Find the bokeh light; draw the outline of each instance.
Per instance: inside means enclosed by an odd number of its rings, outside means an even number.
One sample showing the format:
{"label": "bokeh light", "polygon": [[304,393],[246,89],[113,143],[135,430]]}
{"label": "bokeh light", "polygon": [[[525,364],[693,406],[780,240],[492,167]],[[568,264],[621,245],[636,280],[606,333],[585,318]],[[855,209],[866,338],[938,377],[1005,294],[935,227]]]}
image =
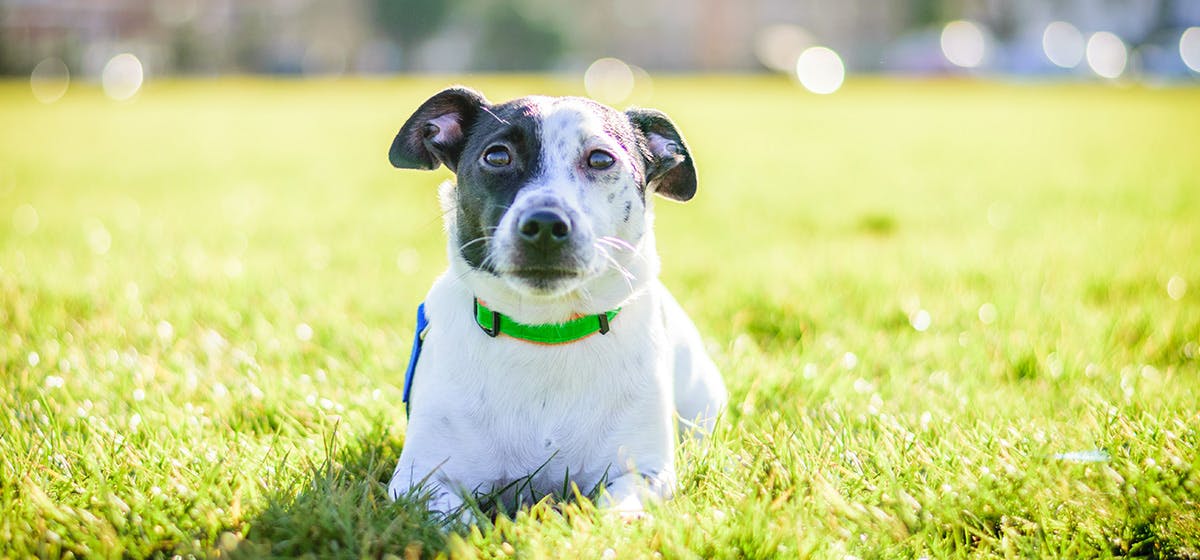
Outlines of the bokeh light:
{"label": "bokeh light", "polygon": [[924,332],[928,330],[931,325],[931,316],[928,311],[921,309],[910,317],[910,324],[917,332]]}
{"label": "bokeh light", "polygon": [[153,4],[153,11],[158,20],[167,25],[177,26],[186,24],[194,20],[197,16],[200,10],[200,4],[199,0],[156,0]]}
{"label": "bokeh light", "polygon": [[303,73],[309,75],[340,76],[346,71],[348,62],[348,54],[345,47],[342,43],[327,38],[323,38],[314,42],[306,47],[301,62],[301,69]]}
{"label": "bokeh light", "polygon": [[1088,39],[1086,49],[1086,57],[1090,68],[1099,76],[1109,79],[1114,79],[1120,76],[1124,72],[1128,59],[1128,53],[1125,43],[1115,34],[1108,32],[1096,32]]}
{"label": "bokeh light", "polygon": [[948,23],[943,29],[940,40],[943,53],[948,61],[957,66],[967,68],[974,68],[982,64],[986,55],[986,39],[982,28],[973,22],[964,20],[957,20]]}
{"label": "bokeh light", "polygon": [[1167,292],[1170,298],[1177,301],[1182,299],[1187,291],[1187,284],[1185,279],[1179,276],[1172,276],[1167,283]]}
{"label": "bokeh light", "polygon": [[616,104],[627,100],[633,92],[635,84],[635,75],[629,65],[619,59],[607,57],[594,61],[584,73],[584,85],[588,95],[594,99],[609,104]]}
{"label": "bokeh light", "polygon": [[121,101],[129,99],[136,95],[142,86],[144,77],[142,63],[135,55],[128,53],[122,53],[111,58],[105,66],[101,75],[102,86],[107,96],[114,100]]}
{"label": "bokeh light", "polygon": [[1179,43],[1180,56],[1187,67],[1196,72],[1200,72],[1200,27],[1190,27],[1182,33]]}
{"label": "bokeh light", "polygon": [[789,24],[775,24],[763,28],[756,34],[754,48],[757,59],[764,66],[777,72],[790,74],[796,68],[796,62],[802,53],[815,43],[808,32],[798,26]]}
{"label": "bokeh light", "polygon": [[978,307],[978,317],[981,322],[986,325],[992,324],[997,318],[997,309],[994,304],[987,302]]}
{"label": "bokeh light", "polygon": [[15,209],[12,216],[12,222],[14,230],[19,234],[24,235],[30,235],[36,231],[40,222],[38,213],[34,207],[28,204],[22,204]]}
{"label": "bokeh light", "polygon": [[629,67],[633,76],[634,84],[633,90],[627,102],[634,104],[639,104],[644,105],[652,102],[654,88],[652,78],[646,70],[636,65],[629,64]]}
{"label": "bokeh light", "polygon": [[1064,68],[1073,68],[1079,65],[1083,58],[1085,51],[1085,41],[1081,32],[1073,25],[1067,22],[1056,21],[1047,25],[1043,34],[1043,49],[1048,59],[1057,66]]}
{"label": "bokeh light", "polygon": [[67,65],[59,58],[52,57],[41,60],[34,68],[30,77],[30,84],[33,95],[39,102],[47,104],[54,103],[64,96],[68,89],[70,81],[70,74]]}
{"label": "bokeh light", "polygon": [[838,90],[844,82],[845,71],[843,63],[839,55],[834,51],[826,47],[816,46],[804,50],[799,57],[795,67],[796,75],[802,86],[814,93],[821,94],[830,94]]}

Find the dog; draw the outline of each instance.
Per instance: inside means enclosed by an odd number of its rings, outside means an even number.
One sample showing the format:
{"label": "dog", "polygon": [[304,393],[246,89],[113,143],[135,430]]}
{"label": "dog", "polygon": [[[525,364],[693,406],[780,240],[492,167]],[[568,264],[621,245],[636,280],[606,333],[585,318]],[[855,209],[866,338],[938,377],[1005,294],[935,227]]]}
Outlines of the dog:
{"label": "dog", "polygon": [[710,434],[727,400],[726,388],[692,321],[657,278],[660,266],[653,231],[652,195],[683,202],[696,194],[696,169],[684,139],[668,116],[651,108],[620,111],[581,97],[526,97],[495,105],[470,88],[451,87],[426,100],[401,127],[390,148],[389,160],[396,168],[432,170],[444,164],[456,177],[439,188],[448,239],[449,267],[432,286],[418,312],[417,336],[405,381],[404,402],[409,415],[405,442],[388,490],[392,499],[425,490],[430,511],[463,515],[465,500],[484,492],[516,507],[545,496],[594,492],[599,506],[637,517],[649,499],[670,498],[676,485],[675,438]]}

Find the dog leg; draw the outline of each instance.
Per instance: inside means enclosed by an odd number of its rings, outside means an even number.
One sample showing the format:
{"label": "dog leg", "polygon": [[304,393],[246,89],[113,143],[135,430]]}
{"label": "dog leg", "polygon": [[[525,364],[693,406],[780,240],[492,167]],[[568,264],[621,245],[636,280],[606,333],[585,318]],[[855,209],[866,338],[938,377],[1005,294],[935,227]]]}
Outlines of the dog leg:
{"label": "dog leg", "polygon": [[673,473],[664,472],[655,474],[625,473],[608,482],[597,503],[599,507],[612,511],[626,518],[641,518],[645,513],[645,504],[651,501],[661,499],[669,499],[673,494],[675,482]]}
{"label": "dog leg", "polygon": [[427,505],[428,510],[441,514],[447,518],[456,518],[468,524],[473,522],[473,516],[468,508],[464,507],[465,502],[461,493],[433,477],[423,480],[419,478],[415,480],[410,476],[405,476],[398,467],[389,484],[388,495],[393,500],[398,500],[407,496],[418,496],[428,492],[429,498]]}
{"label": "dog leg", "polygon": [[728,400],[728,394],[718,369],[708,354],[697,328],[672,295],[665,288],[661,288],[665,328],[670,335],[674,360],[674,393],[676,412],[678,416],[678,432],[681,439],[689,437],[701,438],[711,433]]}

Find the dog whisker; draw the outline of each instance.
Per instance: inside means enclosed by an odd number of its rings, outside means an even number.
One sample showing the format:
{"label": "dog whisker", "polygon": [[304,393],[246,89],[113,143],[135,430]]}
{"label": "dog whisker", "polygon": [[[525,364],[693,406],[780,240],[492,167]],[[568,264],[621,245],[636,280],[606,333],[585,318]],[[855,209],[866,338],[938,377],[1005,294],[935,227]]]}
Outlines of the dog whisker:
{"label": "dog whisker", "polygon": [[645,257],[637,248],[621,238],[614,236],[602,236],[596,240],[605,244],[605,245],[619,250],[631,252],[635,257],[645,262],[647,262]]}
{"label": "dog whisker", "polygon": [[633,282],[637,279],[629,270],[624,267],[611,256],[608,251],[599,245],[595,245],[595,247],[614,269],[621,274],[631,294],[634,290]]}
{"label": "dog whisker", "polygon": [[506,125],[510,125],[509,122],[499,117],[488,108],[485,106],[481,106],[480,108],[489,115],[493,117],[497,121]]}
{"label": "dog whisker", "polygon": [[489,241],[495,237],[490,235],[485,235],[474,239],[464,244],[459,247],[460,250],[464,250],[468,247],[472,245],[477,243]]}
{"label": "dog whisker", "polygon": [[636,248],[631,244],[623,239],[616,236],[603,236],[598,239],[611,244],[617,245],[627,250],[636,252]]}
{"label": "dog whisker", "polygon": [[611,253],[604,247],[597,245],[593,246],[601,253],[603,257],[628,279],[636,280],[636,276],[612,257]]}

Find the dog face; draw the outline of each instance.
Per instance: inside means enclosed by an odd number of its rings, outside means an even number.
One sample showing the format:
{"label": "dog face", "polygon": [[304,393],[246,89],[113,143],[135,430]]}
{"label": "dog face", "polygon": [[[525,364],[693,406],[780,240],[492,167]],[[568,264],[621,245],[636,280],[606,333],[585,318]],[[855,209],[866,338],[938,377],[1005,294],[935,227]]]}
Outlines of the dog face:
{"label": "dog face", "polygon": [[475,271],[498,277],[519,293],[551,297],[574,291],[602,274],[623,271],[622,258],[629,258],[648,228],[647,195],[652,192],[681,202],[690,199],[696,191],[695,169],[685,143],[672,122],[662,112],[636,108],[623,113],[584,98],[529,97],[495,105],[467,88],[450,88],[428,99],[405,123],[394,140],[388,158],[398,168],[434,169],[441,163],[457,175],[450,233],[462,260]]}

